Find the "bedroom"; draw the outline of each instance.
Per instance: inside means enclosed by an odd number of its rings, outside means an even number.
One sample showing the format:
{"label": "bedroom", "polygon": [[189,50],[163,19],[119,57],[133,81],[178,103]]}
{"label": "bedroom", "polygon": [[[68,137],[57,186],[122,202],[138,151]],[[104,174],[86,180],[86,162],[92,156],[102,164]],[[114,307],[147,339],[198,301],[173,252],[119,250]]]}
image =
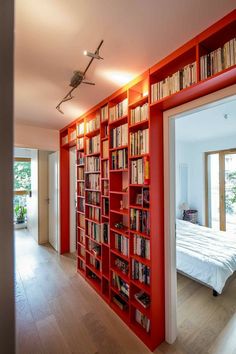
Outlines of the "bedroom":
{"label": "bedroom", "polygon": [[[179,338],[185,337],[186,348],[192,348],[192,353],[199,352],[204,349],[208,354],[214,350],[212,343],[224,331],[232,330],[236,325],[235,316],[236,300],[235,296],[236,284],[236,155],[236,96],[231,96],[181,116],[175,120],[175,172],[176,240],[177,296],[177,321]],[[219,348],[224,348],[221,342]]]}

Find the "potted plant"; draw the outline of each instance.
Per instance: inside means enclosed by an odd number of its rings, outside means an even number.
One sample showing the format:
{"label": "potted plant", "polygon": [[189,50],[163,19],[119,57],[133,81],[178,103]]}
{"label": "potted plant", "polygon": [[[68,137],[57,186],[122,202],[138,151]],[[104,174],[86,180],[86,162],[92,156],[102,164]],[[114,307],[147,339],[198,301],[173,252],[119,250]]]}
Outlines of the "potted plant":
{"label": "potted plant", "polygon": [[16,206],[15,206],[14,210],[16,219],[16,223],[19,224],[24,223],[26,218],[27,208],[23,206],[18,205]]}

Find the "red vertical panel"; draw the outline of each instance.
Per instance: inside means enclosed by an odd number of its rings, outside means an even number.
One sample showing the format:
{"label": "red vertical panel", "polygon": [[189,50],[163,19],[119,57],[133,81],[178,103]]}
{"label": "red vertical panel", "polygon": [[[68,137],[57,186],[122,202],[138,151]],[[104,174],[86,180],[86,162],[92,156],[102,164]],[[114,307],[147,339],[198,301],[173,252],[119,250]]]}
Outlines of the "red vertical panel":
{"label": "red vertical panel", "polygon": [[60,152],[60,246],[60,252],[61,254],[69,252],[69,242],[70,238],[69,231],[70,233],[69,224],[69,204],[70,200],[69,189],[69,149],[61,147]]}

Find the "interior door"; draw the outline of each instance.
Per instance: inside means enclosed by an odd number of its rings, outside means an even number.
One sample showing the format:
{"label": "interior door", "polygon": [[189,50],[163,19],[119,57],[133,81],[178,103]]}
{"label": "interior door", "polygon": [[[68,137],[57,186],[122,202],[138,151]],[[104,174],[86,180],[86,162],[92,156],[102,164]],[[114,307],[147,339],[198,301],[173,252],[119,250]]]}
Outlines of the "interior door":
{"label": "interior door", "polygon": [[70,158],[70,252],[73,253],[76,251],[76,200],[76,147],[72,147],[70,150],[69,154]]}
{"label": "interior door", "polygon": [[59,154],[60,153],[56,152],[49,155],[49,242],[57,252],[59,248],[58,244],[59,236],[59,200],[58,196],[59,190]]}

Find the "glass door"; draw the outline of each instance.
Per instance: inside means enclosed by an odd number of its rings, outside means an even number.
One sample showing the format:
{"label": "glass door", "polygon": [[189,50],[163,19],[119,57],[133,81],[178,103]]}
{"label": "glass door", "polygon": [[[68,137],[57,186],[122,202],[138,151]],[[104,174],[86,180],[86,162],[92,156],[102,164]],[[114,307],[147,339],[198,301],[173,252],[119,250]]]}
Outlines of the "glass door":
{"label": "glass door", "polygon": [[228,231],[236,233],[236,152],[232,153],[225,153],[224,156],[225,171],[224,172],[225,196],[225,230]]}
{"label": "glass door", "polygon": [[216,230],[229,231],[236,234],[236,150],[230,150],[228,151],[221,151],[206,153],[206,226],[210,227]]}

